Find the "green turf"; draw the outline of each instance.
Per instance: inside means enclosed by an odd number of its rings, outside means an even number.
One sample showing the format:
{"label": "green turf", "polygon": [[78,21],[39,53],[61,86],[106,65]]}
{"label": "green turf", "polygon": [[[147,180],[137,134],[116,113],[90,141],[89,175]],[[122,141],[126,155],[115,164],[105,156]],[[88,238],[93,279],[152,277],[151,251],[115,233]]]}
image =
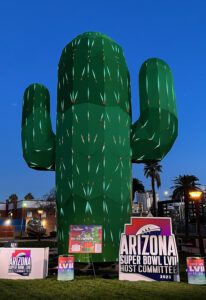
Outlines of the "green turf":
{"label": "green turf", "polygon": [[91,277],[76,277],[74,281],[66,282],[60,282],[53,278],[41,280],[0,280],[0,300],[9,299],[9,300],[18,299],[93,299],[148,299],[153,300],[158,299],[167,300],[171,299],[175,300],[186,299],[206,299],[206,286],[201,286],[189,285],[185,283],[157,282],[134,282],[120,281],[116,279],[103,279],[99,278],[95,279]]}

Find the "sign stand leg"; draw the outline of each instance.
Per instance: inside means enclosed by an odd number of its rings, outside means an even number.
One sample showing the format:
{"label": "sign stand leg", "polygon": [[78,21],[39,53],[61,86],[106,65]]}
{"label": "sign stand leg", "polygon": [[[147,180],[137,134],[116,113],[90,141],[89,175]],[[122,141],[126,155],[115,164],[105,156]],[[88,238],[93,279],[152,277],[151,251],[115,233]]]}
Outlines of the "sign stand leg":
{"label": "sign stand leg", "polygon": [[93,260],[92,262],[92,257],[89,253],[89,260],[92,266],[94,278],[96,278],[96,276]]}

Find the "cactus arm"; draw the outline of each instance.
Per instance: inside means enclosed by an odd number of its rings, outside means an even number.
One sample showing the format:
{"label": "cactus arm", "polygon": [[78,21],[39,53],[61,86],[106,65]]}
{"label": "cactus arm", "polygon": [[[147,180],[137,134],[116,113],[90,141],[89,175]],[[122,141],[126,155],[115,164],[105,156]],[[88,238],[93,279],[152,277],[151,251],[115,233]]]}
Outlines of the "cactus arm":
{"label": "cactus arm", "polygon": [[161,161],[171,148],[177,136],[178,130],[178,124],[176,108],[176,104],[173,83],[173,79],[171,71],[167,64],[160,59],[152,58],[143,63],[139,75],[140,111],[140,116],[137,122],[133,123],[131,134],[132,162],[139,163],[149,161]]}
{"label": "cactus arm", "polygon": [[50,117],[50,100],[49,91],[43,85],[37,84],[32,84],[25,90],[24,97],[23,107],[22,122],[22,133],[21,131],[22,140],[23,156],[29,167],[39,170],[55,170],[55,136],[52,130],[51,122]]}

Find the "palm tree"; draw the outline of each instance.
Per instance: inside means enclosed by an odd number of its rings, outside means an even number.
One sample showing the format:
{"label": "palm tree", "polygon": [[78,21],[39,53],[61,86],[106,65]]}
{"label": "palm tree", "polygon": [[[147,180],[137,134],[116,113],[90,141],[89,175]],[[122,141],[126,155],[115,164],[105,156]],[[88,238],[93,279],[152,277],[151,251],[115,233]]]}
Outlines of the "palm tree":
{"label": "palm tree", "polygon": [[34,195],[33,197],[32,193],[27,193],[24,197],[25,200],[30,200],[34,199]]}
{"label": "palm tree", "polygon": [[156,201],[155,182],[157,186],[158,189],[161,185],[160,171],[161,173],[162,171],[162,166],[158,163],[160,162],[155,161],[151,161],[146,163],[145,162],[144,170],[144,174],[146,177],[147,178],[151,178],[151,182],[153,199],[153,212],[154,216],[157,216]]}
{"label": "palm tree", "polygon": [[173,180],[174,184],[173,188],[172,186],[173,192],[172,199],[178,199],[176,198],[183,199],[185,206],[184,214],[185,216],[185,235],[188,236],[188,229],[189,217],[188,213],[189,209],[189,193],[191,190],[198,189],[198,185],[200,184],[196,183],[200,180],[195,176],[193,175],[180,175]]}
{"label": "palm tree", "polygon": [[11,194],[8,199],[9,202],[15,202],[19,199],[18,198],[17,194]]}
{"label": "palm tree", "polygon": [[139,179],[135,178],[133,178],[132,191],[133,198],[131,199],[134,199],[135,192],[144,193],[145,191],[144,185],[142,183]]}

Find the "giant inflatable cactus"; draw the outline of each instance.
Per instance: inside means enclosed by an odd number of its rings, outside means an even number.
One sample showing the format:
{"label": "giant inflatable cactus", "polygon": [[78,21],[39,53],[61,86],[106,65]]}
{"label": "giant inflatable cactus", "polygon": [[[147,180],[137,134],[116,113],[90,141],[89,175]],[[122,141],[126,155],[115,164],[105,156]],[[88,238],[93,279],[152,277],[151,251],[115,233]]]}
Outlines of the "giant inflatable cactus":
{"label": "giant inflatable cactus", "polygon": [[[22,125],[22,142],[24,159],[30,167],[39,170],[56,170],[56,185],[58,232],[58,244],[59,254],[68,253],[68,234],[70,225],[102,225],[103,231],[103,252],[92,256],[93,261],[105,262],[114,261],[118,258],[119,239],[125,223],[129,221],[131,210],[131,162],[144,162],[154,160],[161,160],[171,148],[177,136],[177,119],[172,74],[167,64],[161,60],[155,58],[147,60],[141,67],[139,80],[140,96],[140,118],[132,127],[131,122],[130,79],[127,67],[121,47],[109,38],[101,34],[92,32],[79,35],[63,49],[58,68],[58,87],[56,137],[52,131],[50,117],[50,102],[48,90],[41,84],[33,84],[28,87],[24,94]],[[83,262],[87,259],[82,255],[77,255],[76,260]]]}

